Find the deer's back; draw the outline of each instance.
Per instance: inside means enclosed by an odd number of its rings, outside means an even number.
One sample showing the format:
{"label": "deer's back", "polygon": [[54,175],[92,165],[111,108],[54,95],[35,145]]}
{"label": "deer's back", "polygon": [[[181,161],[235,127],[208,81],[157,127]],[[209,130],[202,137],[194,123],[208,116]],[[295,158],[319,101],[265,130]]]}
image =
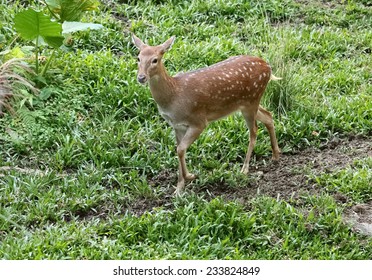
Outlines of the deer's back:
{"label": "deer's back", "polygon": [[184,94],[196,94],[200,93],[208,97],[215,98],[224,98],[231,97],[235,94],[244,94],[241,96],[252,96],[257,95],[263,92],[269,80],[270,80],[271,70],[270,66],[263,60],[257,57],[246,56],[242,55],[233,57],[210,66],[193,71],[179,74],[175,77],[179,87],[188,92]]}
{"label": "deer's back", "polygon": [[[271,75],[271,67],[261,58],[242,55],[233,57],[210,66],[193,71],[180,74],[174,77],[178,90],[178,94],[183,95],[184,105],[188,105],[190,111],[191,109],[199,110],[204,109],[207,115],[208,119],[215,119],[214,114],[217,111],[224,115],[236,110],[241,106],[249,106],[249,104],[258,104],[269,80]],[[187,102],[189,100],[193,102]]]}

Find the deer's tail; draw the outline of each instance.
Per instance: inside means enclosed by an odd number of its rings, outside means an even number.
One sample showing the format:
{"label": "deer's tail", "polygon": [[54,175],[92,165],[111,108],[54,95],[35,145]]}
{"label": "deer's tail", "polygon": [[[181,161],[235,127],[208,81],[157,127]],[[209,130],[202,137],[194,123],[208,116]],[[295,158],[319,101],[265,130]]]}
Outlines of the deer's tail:
{"label": "deer's tail", "polygon": [[281,77],[277,77],[272,74],[271,73],[270,80],[275,81],[281,80],[282,78]]}

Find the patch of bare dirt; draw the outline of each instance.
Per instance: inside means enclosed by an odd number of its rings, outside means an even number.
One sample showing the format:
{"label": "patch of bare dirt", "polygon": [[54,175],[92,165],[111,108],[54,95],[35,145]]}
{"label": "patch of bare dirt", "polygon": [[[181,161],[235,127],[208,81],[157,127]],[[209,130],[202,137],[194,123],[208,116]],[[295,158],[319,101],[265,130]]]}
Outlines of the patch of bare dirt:
{"label": "patch of bare dirt", "polygon": [[[240,188],[229,188],[225,186],[217,185],[206,186],[203,189],[215,196],[225,196],[229,199],[251,198],[259,194],[286,199],[297,197],[305,192],[316,193],[320,191],[319,187],[309,178],[307,174],[313,174],[330,173],[348,166],[355,160],[368,157],[372,157],[372,142],[370,138],[351,137],[348,139],[340,139],[336,138],[329,142],[322,145],[319,149],[315,148],[310,148],[290,154],[282,154],[279,162],[274,163],[264,159],[257,160],[256,164],[251,166],[250,175],[254,179],[248,186]],[[338,194],[337,200],[343,201],[342,195]]]}
{"label": "patch of bare dirt", "polygon": [[[229,187],[227,183],[221,183],[195,187],[188,191],[192,191],[205,195],[210,198],[221,196],[228,200],[237,200],[243,203],[259,194],[287,200],[299,198],[301,195],[321,193],[322,188],[309,178],[308,174],[313,174],[330,173],[345,168],[353,163],[354,160],[372,157],[372,138],[350,136],[348,139],[342,139],[336,138],[320,146],[320,148],[310,148],[289,154],[282,154],[278,163],[273,163],[266,159],[262,158],[257,160],[256,164],[252,165],[249,175],[253,178],[248,185],[237,188]],[[372,234],[372,202],[369,204],[354,207],[345,211],[345,221],[351,223],[356,230],[365,233]],[[150,185],[162,186],[174,190],[172,186],[176,184],[176,174],[174,170],[164,170],[155,177],[150,179]],[[136,214],[151,210],[151,203],[140,201],[138,206],[134,207]],[[341,203],[347,202],[348,198],[344,195],[336,192],[334,195],[335,200]],[[168,192],[165,204],[169,204],[169,194]],[[162,203],[158,201],[155,206],[159,207]]]}
{"label": "patch of bare dirt", "polygon": [[138,200],[131,206],[128,209],[131,213],[137,216],[140,216],[146,212],[155,208],[161,207],[166,208],[170,208],[172,205],[172,198],[169,194],[163,198],[155,199],[149,199],[143,198],[139,200]]}

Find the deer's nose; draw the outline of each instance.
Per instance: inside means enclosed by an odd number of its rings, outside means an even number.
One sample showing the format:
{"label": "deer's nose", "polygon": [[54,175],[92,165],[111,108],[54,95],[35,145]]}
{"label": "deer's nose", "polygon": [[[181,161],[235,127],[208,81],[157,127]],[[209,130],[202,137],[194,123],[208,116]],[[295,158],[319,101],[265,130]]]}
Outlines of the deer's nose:
{"label": "deer's nose", "polygon": [[139,74],[137,77],[138,82],[142,84],[144,84],[146,81],[146,76],[143,74]]}

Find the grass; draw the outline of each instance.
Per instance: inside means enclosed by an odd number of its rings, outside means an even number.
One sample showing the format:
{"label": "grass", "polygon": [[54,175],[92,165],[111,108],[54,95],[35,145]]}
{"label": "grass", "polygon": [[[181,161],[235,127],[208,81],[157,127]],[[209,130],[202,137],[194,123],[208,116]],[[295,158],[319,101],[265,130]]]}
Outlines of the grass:
{"label": "grass", "polygon": [[331,174],[326,173],[316,177],[315,179],[319,185],[325,186],[330,191],[339,192],[345,195],[350,198],[352,202],[357,203],[364,203],[372,200],[372,187],[372,174],[371,170],[372,166],[372,160],[370,156],[364,160],[357,160],[352,167],[347,168]]}
{"label": "grass", "polygon": [[28,230],[26,235],[20,233],[4,237],[4,242],[7,246],[4,258],[55,259],[65,258],[80,259],[114,259],[118,258],[129,259],[157,259],[161,258],[172,259],[283,259],[365,259],[371,252],[371,247],[361,244],[360,237],[352,233],[342,222],[333,199],[327,196],[322,198],[312,197],[307,198],[308,207],[312,210],[306,215],[286,202],[267,198],[253,200],[248,213],[240,204],[217,199],[207,202],[201,198],[191,197],[175,202],[175,210],[159,210],[152,214],[146,214],[140,217],[128,215],[121,219],[111,216],[104,223],[96,219],[81,221],[74,219],[58,227],[49,224],[41,229],[37,227],[32,230]]}
{"label": "grass", "polygon": [[[79,33],[74,36],[73,45],[58,52],[39,94],[22,103],[14,99],[12,106],[17,113],[0,118],[0,166],[7,166],[11,169],[0,173],[0,258],[7,259],[292,259],[369,259],[372,252],[372,240],[353,231],[342,220],[343,205],[333,200],[332,193],[339,192],[348,196],[350,205],[371,202],[371,165],[369,156],[346,169],[312,177],[322,191],[318,197],[310,194],[288,201],[259,196],[250,198],[249,202],[227,201],[222,197],[212,199],[207,195],[188,191],[183,198],[168,197],[174,184],[177,164],[173,132],[160,117],[148,89],[136,83],[136,50],[131,43],[130,31],[151,44],[160,44],[172,35],[178,36],[174,45],[165,58],[166,66],[172,74],[212,64],[233,55],[245,53],[260,56],[269,61],[276,76],[284,77],[282,81],[270,84],[262,103],[274,113],[279,145],[284,152],[316,146],[338,135],[358,134],[371,137],[372,117],[372,68],[371,7],[361,1],[337,2],[330,4],[320,1],[305,3],[301,1],[170,1],[125,1],[119,4],[101,5],[100,10],[85,16],[85,20],[104,24],[105,30]],[[200,175],[191,188],[220,183],[232,188],[246,188],[251,179],[238,174],[247,148],[248,134],[243,118],[238,114],[212,124],[190,148],[188,154],[189,169]],[[17,47],[24,48],[27,43],[15,38],[12,22],[15,12],[21,10],[20,3],[0,3],[0,52]],[[255,154],[265,159],[271,154],[268,133],[260,126]],[[136,212],[136,207],[151,209],[152,205],[158,207],[141,215]],[[43,55],[48,56],[51,52],[44,48]]]}

